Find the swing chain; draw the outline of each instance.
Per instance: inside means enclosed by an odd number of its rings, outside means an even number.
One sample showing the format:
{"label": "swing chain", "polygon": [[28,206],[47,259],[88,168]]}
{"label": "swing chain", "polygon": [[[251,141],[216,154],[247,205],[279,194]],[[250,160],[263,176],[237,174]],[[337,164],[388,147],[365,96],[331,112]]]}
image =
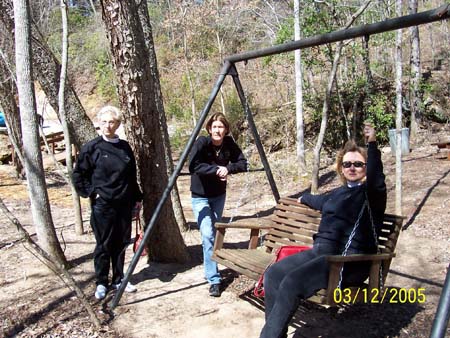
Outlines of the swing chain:
{"label": "swing chain", "polygon": [[[380,253],[381,251],[379,247],[378,237],[377,235],[368,197],[367,190],[365,192],[365,201],[359,214],[351,233],[345,246],[343,251],[342,256],[346,256],[349,248],[358,228],[363,214],[365,209],[367,208],[370,221],[375,244],[377,249],[377,253]],[[380,267],[379,278],[379,287],[381,290],[384,286],[383,279],[383,267],[381,263]],[[340,275],[338,284],[337,289],[341,289],[343,278],[343,272],[344,266],[342,266],[340,271]]]}
{"label": "swing chain", "polygon": [[[367,200],[365,200],[365,201],[362,208],[361,208],[360,212],[348,239],[343,251],[342,256],[347,256],[348,249],[350,246],[354,236],[355,236],[357,228],[359,227],[359,224],[365,209],[367,205]],[[343,265],[340,271],[340,275],[338,284],[337,288],[341,290],[341,286],[343,279],[343,271],[344,267]]]}

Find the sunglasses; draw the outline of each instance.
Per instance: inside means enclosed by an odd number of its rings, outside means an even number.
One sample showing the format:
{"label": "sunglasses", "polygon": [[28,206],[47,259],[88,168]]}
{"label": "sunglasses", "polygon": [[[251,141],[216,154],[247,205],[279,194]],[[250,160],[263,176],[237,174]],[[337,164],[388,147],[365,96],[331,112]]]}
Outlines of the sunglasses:
{"label": "sunglasses", "polygon": [[361,168],[365,166],[365,163],[360,161],[351,162],[349,161],[345,161],[342,163],[342,167],[345,168],[349,168],[353,165],[356,168]]}

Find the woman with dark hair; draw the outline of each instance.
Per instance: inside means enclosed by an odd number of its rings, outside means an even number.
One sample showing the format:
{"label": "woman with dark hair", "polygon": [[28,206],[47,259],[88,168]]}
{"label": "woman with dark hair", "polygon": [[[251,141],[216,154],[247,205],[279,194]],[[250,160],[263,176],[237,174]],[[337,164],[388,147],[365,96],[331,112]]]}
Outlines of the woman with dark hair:
{"label": "woman with dark hair", "polygon": [[202,241],[205,276],[210,286],[209,291],[210,296],[219,297],[221,280],[217,265],[211,258],[213,251],[215,235],[216,231],[214,225],[222,216],[226,197],[227,175],[247,171],[247,162],[241,150],[229,134],[230,129],[228,121],[222,113],[215,113],[207,122],[205,128],[209,136],[200,136],[196,141],[192,149],[190,156],[189,170],[191,174],[191,191],[193,211],[201,233]]}
{"label": "woman with dark hair", "polygon": [[[322,216],[318,231],[314,236],[314,243],[312,249],[288,257],[272,265],[266,272],[264,276],[265,302],[265,314],[266,322],[259,338],[269,338],[286,337],[289,323],[298,306],[300,300],[309,298],[317,291],[327,287],[329,269],[326,256],[344,254],[373,253],[377,252],[376,232],[381,224],[386,206],[386,188],[381,159],[381,154],[377,147],[375,130],[369,123],[364,126],[364,134],[368,143],[367,149],[357,146],[354,141],[348,141],[337,156],[336,169],[343,182],[342,186],[322,195],[313,195],[307,192],[299,198],[299,202],[317,210],[321,211]],[[363,282],[368,277],[369,266],[365,263],[344,266],[344,275],[343,285],[356,285]]]}

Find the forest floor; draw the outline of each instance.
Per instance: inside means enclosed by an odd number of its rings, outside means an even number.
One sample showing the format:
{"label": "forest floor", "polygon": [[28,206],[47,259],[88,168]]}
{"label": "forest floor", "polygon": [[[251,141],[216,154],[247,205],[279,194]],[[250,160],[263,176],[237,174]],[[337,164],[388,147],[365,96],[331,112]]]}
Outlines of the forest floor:
{"label": "forest floor", "polygon": [[[54,223],[67,258],[73,267],[70,271],[88,297],[104,325],[102,330],[95,329],[75,295],[28,250],[14,226],[2,215],[0,223],[0,320],[1,324],[0,337],[21,337],[211,337],[258,337],[264,322],[263,301],[251,297],[252,282],[221,266],[225,289],[220,298],[209,297],[207,284],[203,277],[200,235],[193,221],[189,195],[189,176],[181,176],[178,181],[183,207],[192,230],[182,233],[192,259],[187,265],[147,263],[146,258],[141,258],[131,279],[138,289],[138,293],[124,294],[113,315],[104,309],[115,293],[109,292],[104,302],[94,299],[94,282],[92,255],[95,241],[89,225],[85,220],[86,234],[79,236],[74,231],[70,191],[54,171],[47,169],[47,181]],[[397,257],[393,260],[386,284],[388,288],[407,291],[413,294],[422,289],[426,298],[424,302],[394,299],[380,304],[361,304],[338,308],[322,308],[306,303],[300,306],[296,319],[289,328],[289,337],[367,338],[398,337],[428,337],[450,260],[450,161],[432,143],[450,135],[448,129],[436,134],[424,135],[425,142],[403,158],[403,210],[405,229],[401,234],[397,248]],[[263,172],[237,175],[230,178],[224,220],[267,215],[275,204]],[[35,229],[32,223],[26,182],[15,179],[12,166],[0,164],[0,196],[9,209],[36,239]],[[293,154],[280,152],[268,155],[281,196],[296,195],[307,188],[309,179],[295,175],[295,160]],[[389,191],[388,212],[394,213],[395,159],[387,150],[383,156]],[[322,182],[321,193],[338,185],[329,160],[321,171]],[[248,239],[248,232],[230,231],[225,238],[228,243],[239,243]],[[83,211],[86,221],[89,216],[89,207],[84,199]],[[127,250],[126,265],[132,260],[132,247]]]}

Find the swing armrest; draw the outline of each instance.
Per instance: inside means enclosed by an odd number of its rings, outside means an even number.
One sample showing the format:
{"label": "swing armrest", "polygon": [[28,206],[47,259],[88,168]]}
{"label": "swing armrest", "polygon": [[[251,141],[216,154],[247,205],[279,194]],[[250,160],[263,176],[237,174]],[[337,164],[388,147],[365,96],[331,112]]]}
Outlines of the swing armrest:
{"label": "swing armrest", "polygon": [[334,255],[327,256],[327,260],[330,265],[330,269],[328,283],[327,295],[326,297],[329,304],[334,304],[334,290],[338,287],[339,281],[341,277],[340,273],[344,263],[349,262],[358,262],[367,261],[371,262],[369,275],[368,290],[374,290],[380,288],[380,278],[384,280],[385,276],[380,275],[381,272],[380,267],[384,265],[383,261],[387,261],[391,259],[395,256],[395,253],[382,253],[378,254],[354,254],[346,256]]}
{"label": "swing armrest", "polygon": [[354,254],[346,256],[337,255],[333,255],[327,256],[327,259],[329,263],[342,263],[349,262],[372,261],[382,261],[386,260],[391,259],[395,257],[395,253],[382,253],[378,254]]}
{"label": "swing armrest", "polygon": [[257,247],[259,236],[259,230],[268,230],[271,228],[271,224],[270,220],[262,218],[257,219],[244,219],[229,223],[215,223],[215,227],[217,231],[214,246],[214,251],[219,250],[223,248],[224,239],[226,231],[226,229],[230,228],[239,229],[250,229],[250,233],[249,244],[248,249],[254,249]]}
{"label": "swing armrest", "polygon": [[216,223],[215,224],[216,229],[224,229],[228,228],[243,229],[267,229],[267,230],[271,228],[271,224],[270,220],[262,218],[258,218],[260,219],[245,219],[236,221],[229,223],[220,222]]}

